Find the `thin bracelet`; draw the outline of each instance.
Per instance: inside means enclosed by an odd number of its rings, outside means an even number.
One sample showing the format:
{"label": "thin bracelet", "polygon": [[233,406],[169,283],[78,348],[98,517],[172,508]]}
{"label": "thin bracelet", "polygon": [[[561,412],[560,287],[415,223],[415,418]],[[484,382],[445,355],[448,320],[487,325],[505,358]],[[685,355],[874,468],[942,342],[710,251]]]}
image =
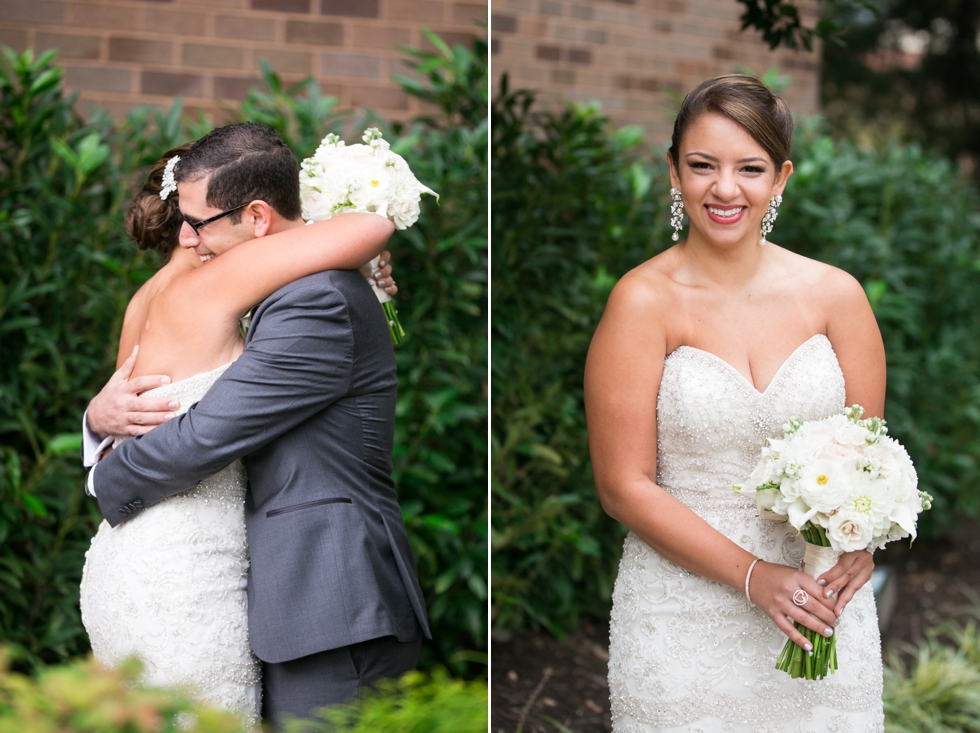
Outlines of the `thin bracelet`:
{"label": "thin bracelet", "polygon": [[750,579],[755,566],[761,560],[756,557],[749,567],[745,579],[745,596],[751,605],[753,603],[751,599],[749,589]]}

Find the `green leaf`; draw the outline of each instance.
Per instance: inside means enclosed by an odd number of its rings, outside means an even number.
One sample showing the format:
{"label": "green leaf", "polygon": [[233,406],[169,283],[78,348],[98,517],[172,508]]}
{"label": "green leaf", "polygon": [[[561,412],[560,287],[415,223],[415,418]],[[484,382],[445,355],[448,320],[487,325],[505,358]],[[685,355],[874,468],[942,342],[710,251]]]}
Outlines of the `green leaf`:
{"label": "green leaf", "polygon": [[48,442],[46,448],[46,452],[52,455],[60,455],[66,453],[71,453],[77,455],[82,446],[83,438],[83,433],[62,433],[52,437]]}
{"label": "green leaf", "polygon": [[31,494],[25,492],[21,494],[21,499],[28,510],[29,511],[39,517],[46,518],[48,514],[47,510],[38,498]]}

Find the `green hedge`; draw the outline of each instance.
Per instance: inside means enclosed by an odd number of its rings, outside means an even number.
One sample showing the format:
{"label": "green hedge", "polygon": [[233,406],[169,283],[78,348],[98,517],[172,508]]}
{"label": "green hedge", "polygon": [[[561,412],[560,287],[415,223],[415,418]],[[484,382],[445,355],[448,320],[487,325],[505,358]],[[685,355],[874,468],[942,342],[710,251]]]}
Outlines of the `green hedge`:
{"label": "green hedge", "polygon": [[[0,631],[18,668],[29,669],[82,654],[89,648],[78,612],[78,586],[85,552],[101,518],[94,503],[84,498],[77,434],[85,404],[112,373],[124,307],[135,290],[158,265],[127,240],[123,219],[127,203],[149,165],[170,147],[200,136],[212,126],[207,118],[186,119],[179,99],[168,112],[140,108],[118,123],[97,109],[87,123],[75,111],[75,98],[61,95],[61,72],[51,51],[38,58],[5,50],[0,60],[0,369]],[[395,302],[410,336],[395,352],[399,370],[395,473],[436,639],[423,647],[422,667],[444,664],[459,675],[485,672],[487,579],[486,434],[486,156],[487,124],[470,111],[486,99],[486,43],[450,49],[433,35],[436,53],[408,51],[420,80],[403,80],[407,93],[438,103],[433,114],[406,125],[389,125],[367,113],[360,119],[336,110],[337,99],[323,96],[311,80],[286,89],[272,69],[265,68],[266,90],[250,92],[237,118],[264,122],[278,129],[299,157],[310,155],[325,132],[380,125],[423,181],[442,195],[442,205],[426,204],[419,225],[391,239],[400,292]]]}
{"label": "green hedge", "polygon": [[[495,627],[543,626],[559,634],[581,615],[607,616],[624,529],[602,513],[591,476],[582,395],[582,376],[588,345],[613,283],[627,271],[670,245],[668,182],[663,148],[643,148],[640,133],[631,127],[611,133],[597,108],[576,106],[554,113],[535,112],[531,92],[508,90],[505,78],[492,106],[492,307],[493,389],[491,397],[492,622]],[[864,284],[881,327],[888,355],[887,415],[892,434],[907,446],[918,468],[922,488],[937,497],[922,530],[937,533],[958,516],[977,516],[980,470],[980,294],[980,194],[942,156],[890,141],[878,150],[832,140],[814,124],[802,122],[793,157],[796,167],[770,239],[795,251],[845,268]]]}

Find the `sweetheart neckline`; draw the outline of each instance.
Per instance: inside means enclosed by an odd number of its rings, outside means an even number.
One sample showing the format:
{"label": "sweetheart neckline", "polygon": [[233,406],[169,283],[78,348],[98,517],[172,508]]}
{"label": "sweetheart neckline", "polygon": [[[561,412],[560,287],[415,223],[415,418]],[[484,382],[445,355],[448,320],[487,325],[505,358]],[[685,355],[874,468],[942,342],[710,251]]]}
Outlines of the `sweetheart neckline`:
{"label": "sweetheart neckline", "polygon": [[682,349],[692,350],[706,355],[725,366],[739,378],[742,383],[758,396],[763,397],[767,395],[772,386],[777,380],[787,366],[801,350],[815,339],[821,337],[830,344],[829,338],[824,334],[818,333],[810,337],[798,346],[784,361],[777,370],[764,390],[761,391],[735,367],[714,353],[695,347],[683,344],[677,347],[667,358],[677,353]]}

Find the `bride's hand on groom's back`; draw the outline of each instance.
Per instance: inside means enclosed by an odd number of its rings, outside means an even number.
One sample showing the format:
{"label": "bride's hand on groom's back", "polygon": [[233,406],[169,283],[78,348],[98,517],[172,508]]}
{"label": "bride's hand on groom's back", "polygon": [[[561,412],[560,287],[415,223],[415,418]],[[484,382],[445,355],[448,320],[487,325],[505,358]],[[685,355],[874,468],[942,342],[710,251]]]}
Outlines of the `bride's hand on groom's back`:
{"label": "bride's hand on groom's back", "polygon": [[144,434],[156,426],[173,418],[180,403],[170,398],[157,399],[141,398],[138,394],[170,382],[170,378],[165,375],[149,375],[131,378],[138,352],[138,345],[89,404],[86,419],[89,430],[103,439],[110,436],[132,436]]}
{"label": "bride's hand on groom's back", "polygon": [[[825,636],[831,636],[836,625],[837,617],[834,611],[836,600],[824,596],[825,589],[816,580],[805,573],[785,565],[775,563],[759,562],[751,577],[750,599],[769,616],[780,630],[799,646],[809,651],[810,644],[794,626],[793,621],[799,622],[806,627]],[[801,590],[805,592],[805,602],[801,605],[794,602],[794,595]]]}

